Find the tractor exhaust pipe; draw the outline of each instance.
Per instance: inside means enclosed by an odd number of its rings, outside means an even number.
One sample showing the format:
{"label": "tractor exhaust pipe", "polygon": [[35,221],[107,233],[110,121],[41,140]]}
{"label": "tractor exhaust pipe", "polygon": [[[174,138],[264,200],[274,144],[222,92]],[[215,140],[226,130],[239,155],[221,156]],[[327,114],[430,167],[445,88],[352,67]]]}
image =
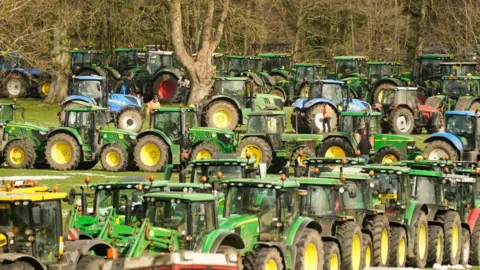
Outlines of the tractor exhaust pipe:
{"label": "tractor exhaust pipe", "polygon": [[127,199],[127,202],[125,216],[125,225],[129,225],[131,221],[132,212],[133,202],[132,204],[132,200],[129,196]]}
{"label": "tractor exhaust pipe", "polygon": [[80,187],[82,191],[81,196],[81,207],[82,215],[86,216],[88,215],[87,210],[87,195],[82,185],[81,187]]}

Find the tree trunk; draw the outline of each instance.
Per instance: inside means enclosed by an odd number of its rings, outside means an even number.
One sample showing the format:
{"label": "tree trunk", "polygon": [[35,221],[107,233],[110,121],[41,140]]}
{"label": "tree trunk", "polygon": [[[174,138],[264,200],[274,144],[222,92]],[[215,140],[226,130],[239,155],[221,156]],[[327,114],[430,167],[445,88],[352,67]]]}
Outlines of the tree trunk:
{"label": "tree trunk", "polygon": [[53,76],[52,85],[47,97],[45,99],[46,102],[51,103],[59,102],[63,100],[67,97],[68,84],[70,75],[70,55],[68,51],[70,47],[70,40],[66,29],[62,28],[55,28],[53,31],[54,42],[53,43],[53,49],[51,53],[52,57],[53,71]]}

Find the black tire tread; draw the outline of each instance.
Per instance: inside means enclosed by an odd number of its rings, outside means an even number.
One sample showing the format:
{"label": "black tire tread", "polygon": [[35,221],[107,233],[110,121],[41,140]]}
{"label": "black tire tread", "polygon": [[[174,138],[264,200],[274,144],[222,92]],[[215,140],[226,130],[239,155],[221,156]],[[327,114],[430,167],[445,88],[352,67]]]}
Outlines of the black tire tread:
{"label": "black tire tread", "polygon": [[[429,225],[429,245],[427,263],[427,267],[431,267],[435,264],[437,263],[441,264],[443,259],[444,241],[444,237],[443,228],[440,226],[435,226]],[[437,251],[437,240],[439,236],[441,240],[442,249],[441,247],[441,253],[437,261],[437,258],[436,249]]]}
{"label": "black tire tread", "polygon": [[[401,227],[391,227],[390,234],[390,246],[389,244],[390,249],[389,256],[389,267],[404,267],[406,264],[407,256],[408,252],[407,241],[407,237],[405,229]],[[404,250],[405,257],[405,261],[399,263],[398,260],[398,251],[399,246],[398,244],[402,238],[403,238],[405,245],[405,252]]]}
{"label": "black tire tread", "polygon": [[[169,147],[167,145],[162,139],[157,136],[153,135],[148,135],[139,139],[138,139],[134,149],[134,159],[136,164],[139,169],[148,172],[155,172],[163,170],[164,166],[169,162],[170,155],[169,151]],[[154,166],[148,166],[144,164],[141,160],[141,150],[143,146],[148,143],[152,143],[157,145],[162,153],[161,157],[158,163]]]}
{"label": "black tire tread", "polygon": [[[388,121],[390,130],[393,134],[404,135],[410,135],[415,127],[415,124],[413,114],[408,109],[400,107],[391,113],[392,114],[388,117]],[[411,128],[407,131],[402,133],[399,129],[398,131],[395,124],[396,120],[400,115],[404,115],[408,117],[411,123]]]}
{"label": "black tire tread", "polygon": [[[105,146],[100,155],[100,162],[102,166],[103,169],[110,172],[116,172],[125,171],[128,165],[129,160],[127,151],[123,148],[115,144],[110,144],[112,145]],[[118,165],[114,167],[109,166],[107,162],[106,161],[106,156],[110,151],[114,151],[118,153],[120,157],[120,161]]]}
{"label": "black tire tread", "polygon": [[[352,260],[351,262],[352,254],[352,243],[354,235],[358,236],[360,240],[360,246],[363,247],[362,240],[362,233],[360,228],[354,221],[348,221],[343,224],[337,228],[336,236],[340,244],[342,255],[341,253],[342,261],[341,259],[342,269],[356,270],[352,268]],[[362,258],[359,264],[360,268],[363,265]]]}
{"label": "black tire tread", "polygon": [[[77,168],[81,161],[81,155],[82,155],[80,146],[74,138],[67,134],[60,133],[53,136],[47,140],[46,151],[46,158],[49,165],[52,169],[57,170],[72,170]],[[72,158],[69,163],[63,164],[57,164],[51,157],[51,149],[55,143],[60,141],[66,141],[72,148]]]}
{"label": "black tire tread", "polygon": [[[376,215],[369,223],[369,230],[372,232],[373,236],[372,242],[373,246],[373,255],[372,266],[387,267],[388,265],[388,255],[385,262],[382,262],[381,253],[382,252],[381,247],[382,233],[385,228],[387,230],[388,238],[388,247],[390,250],[390,227],[388,219],[385,215]],[[389,249],[386,253],[389,254]]]}
{"label": "black tire tread", "polygon": [[[18,169],[27,168],[31,168],[35,162],[36,158],[36,154],[35,150],[31,144],[25,139],[21,139],[19,140],[15,140],[8,143],[4,150],[6,163],[7,163],[9,167]],[[13,163],[11,159],[9,154],[14,147],[19,147],[23,149],[25,156],[24,162],[21,164],[17,164]]]}
{"label": "black tire tread", "polygon": [[296,245],[297,249],[295,264],[295,268],[293,269],[299,270],[303,270],[305,267],[304,262],[305,250],[306,246],[310,243],[314,243],[317,249],[318,263],[319,267],[323,266],[323,245],[320,237],[317,231],[308,228],[303,231],[300,239]]}
{"label": "black tire tread", "polygon": [[[445,241],[443,257],[443,264],[456,265],[459,263],[460,259],[462,243],[461,238],[461,234],[462,230],[461,225],[461,219],[459,215],[456,211],[447,211],[446,213],[437,217],[438,220],[443,223],[444,237]],[[457,227],[459,231],[459,240],[457,253],[455,256],[451,256],[452,248],[451,238],[452,236],[452,228],[455,223],[457,223]]]}
{"label": "black tire tread", "polygon": [[254,145],[258,147],[261,150],[262,154],[262,159],[259,161],[262,163],[266,163],[268,168],[272,163],[273,157],[273,151],[271,147],[268,142],[267,142],[263,139],[259,137],[248,137],[243,139],[242,139],[238,147],[237,148],[237,156],[241,156],[241,152],[242,153],[244,148],[248,145]]}

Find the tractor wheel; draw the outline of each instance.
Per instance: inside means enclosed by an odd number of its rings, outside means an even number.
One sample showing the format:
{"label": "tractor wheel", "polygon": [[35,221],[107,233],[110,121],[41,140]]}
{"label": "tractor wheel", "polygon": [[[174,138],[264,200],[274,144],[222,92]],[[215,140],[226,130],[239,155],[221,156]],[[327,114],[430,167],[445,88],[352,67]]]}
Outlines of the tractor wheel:
{"label": "tractor wheel", "polygon": [[100,157],[101,164],[104,170],[111,172],[116,172],[123,171],[127,168],[128,164],[128,155],[127,151],[123,148],[116,145],[109,145],[102,150]]}
{"label": "tractor wheel", "polygon": [[439,113],[434,116],[434,119],[430,120],[429,126],[427,128],[427,132],[430,134],[443,131],[445,126],[445,121],[444,117],[442,113]]}
{"label": "tractor wheel", "polygon": [[245,270],[271,270],[269,269],[283,270],[284,268],[282,257],[280,253],[277,249],[273,248],[262,247],[254,250],[255,255],[254,258],[254,263],[253,268],[244,267]]}
{"label": "tractor wheel", "polygon": [[341,138],[335,137],[331,138],[330,138],[323,141],[319,150],[318,151],[318,157],[337,158],[354,157],[355,155],[354,150],[350,144],[345,140]]}
{"label": "tractor wheel", "polygon": [[157,77],[153,85],[153,90],[154,94],[158,97],[159,101],[165,103],[176,103],[180,101],[181,97],[180,93],[180,89],[177,78],[171,74],[165,73],[158,77]]}
{"label": "tractor wheel", "polygon": [[338,245],[334,242],[324,242],[324,256],[323,261],[324,259],[323,269],[326,270],[340,270],[341,268],[341,258],[340,251]]}
{"label": "tractor wheel", "polygon": [[295,264],[295,270],[315,270],[321,268],[323,265],[323,244],[321,239],[317,231],[310,229],[305,229],[302,234],[300,239],[296,245],[297,250]]}
{"label": "tractor wheel", "polygon": [[374,219],[369,221],[368,225],[368,229],[372,232],[373,236],[373,257],[372,266],[387,267],[388,265],[389,248],[390,238],[390,227],[388,219],[385,215],[377,215]]}
{"label": "tractor wheel", "polygon": [[239,123],[239,114],[237,110],[233,104],[229,102],[225,101],[216,101],[207,107],[205,114],[207,127],[210,127],[230,130],[232,131],[236,128]]}
{"label": "tractor wheel", "polygon": [[285,93],[283,92],[281,88],[275,87],[275,88],[269,91],[269,94],[275,95],[281,97],[285,102],[286,98]]}
{"label": "tractor wheel", "polygon": [[249,153],[251,157],[255,158],[255,166],[258,166],[259,163],[267,163],[267,168],[271,165],[273,156],[272,149],[268,142],[261,138],[257,137],[249,137],[242,139],[237,149],[237,156],[241,156],[242,158],[246,158]]}
{"label": "tractor wheel", "polygon": [[290,165],[294,167],[295,175],[297,175],[297,168],[296,164],[299,164],[299,168],[300,170],[299,174],[303,176],[306,172],[306,164],[304,164],[304,162],[307,158],[311,158],[315,157],[315,153],[314,149],[313,149],[308,146],[303,146],[298,148],[297,148],[292,155]]}
{"label": "tractor wheel", "polygon": [[41,98],[46,98],[50,90],[51,86],[51,81],[45,80],[44,81],[40,81],[38,84],[38,96]]}
{"label": "tractor wheel", "polygon": [[375,88],[372,98],[372,104],[379,103],[383,100],[384,95],[384,91],[390,91],[394,88],[396,87],[396,86],[390,83],[382,83]]}
{"label": "tractor wheel", "polygon": [[77,170],[89,170],[95,167],[98,162],[98,160],[94,160],[92,161],[86,161],[80,162],[76,169]]}
{"label": "tractor wheel", "polygon": [[480,265],[480,217],[477,217],[475,224],[472,231],[471,237],[470,258],[470,264],[473,265]]}
{"label": "tractor wheel", "polygon": [[143,124],[143,119],[140,111],[133,109],[128,109],[124,111],[118,116],[117,123],[118,128],[129,131],[138,133],[142,128]]}
{"label": "tractor wheel", "polygon": [[55,170],[71,170],[77,168],[81,160],[81,150],[80,146],[74,138],[66,134],[57,134],[52,137],[47,141],[46,150],[46,155],[47,161],[51,168]]}
{"label": "tractor wheel", "polygon": [[162,170],[164,166],[168,163],[170,158],[169,149],[168,145],[164,141],[158,137],[153,135],[148,135],[138,140],[135,146],[134,151],[134,158],[137,165],[141,170],[148,172],[156,172]]}
{"label": "tractor wheel", "polygon": [[480,102],[476,101],[472,103],[469,109],[471,111],[475,112],[479,110],[480,110]]}
{"label": "tractor wheel", "polygon": [[470,237],[470,233],[467,229],[463,228],[462,229],[462,247],[460,263],[463,265],[468,265],[469,261],[470,248],[471,244]]}
{"label": "tractor wheel", "polygon": [[415,123],[414,118],[412,112],[405,108],[399,108],[392,112],[389,118],[389,127],[392,132],[392,133],[402,135],[407,135],[411,134],[415,126]]}
{"label": "tractor wheel", "polygon": [[[291,118],[291,123],[294,130],[301,134],[306,134],[310,133],[309,126],[308,128],[308,123],[305,118],[300,115],[299,112],[294,111],[291,115],[290,120]],[[298,123],[297,122],[297,117],[298,119]],[[298,125],[298,129],[297,127],[297,123]]]}
{"label": "tractor wheel", "polygon": [[[323,130],[323,112],[322,114],[323,108],[323,104],[319,104],[311,108],[308,112],[308,119],[307,117],[308,126],[309,130],[313,130],[314,133],[318,133],[327,132]],[[330,123],[330,128],[332,132],[337,130],[338,116],[337,112],[329,105],[328,106],[327,110],[330,110],[331,114]]]}
{"label": "tractor wheel", "polygon": [[390,233],[391,235],[390,242],[389,267],[394,267],[401,268],[405,267],[407,256],[407,236],[404,228],[400,227],[392,227]]}
{"label": "tractor wheel", "polygon": [[220,152],[212,143],[208,142],[204,142],[195,146],[192,150],[191,155],[191,159],[197,159],[195,160],[204,159],[210,159],[215,156]]}
{"label": "tractor wheel", "polygon": [[372,242],[372,238],[367,234],[363,234],[362,241],[363,246],[362,251],[363,256],[362,269],[372,267],[373,261],[373,250],[374,250]]}
{"label": "tractor wheel", "polygon": [[444,234],[445,238],[445,244],[443,258],[443,264],[453,265],[457,265],[459,263],[460,259],[462,244],[462,234],[461,219],[458,213],[454,211],[448,211],[446,214],[440,215],[437,219],[443,223]]}
{"label": "tractor wheel", "polygon": [[33,148],[30,143],[25,140],[14,140],[7,145],[4,151],[4,155],[8,166],[12,168],[18,168],[16,169],[27,168],[31,168],[35,162],[36,156],[35,150]]}
{"label": "tractor wheel", "polygon": [[9,97],[14,98],[24,96],[26,92],[27,86],[27,82],[20,75],[16,74],[11,74],[7,79],[5,84],[7,93]]}
{"label": "tractor wheel", "polygon": [[444,243],[444,237],[443,228],[440,226],[429,226],[429,247],[428,252],[427,267],[433,267],[434,264],[442,264],[443,257]]}
{"label": "tractor wheel", "polygon": [[0,270],[35,270],[35,267],[32,265],[26,262],[22,261],[16,261],[14,262],[0,265]]}
{"label": "tractor wheel", "polygon": [[103,265],[105,261],[103,258],[90,255],[83,255],[79,260],[75,269],[78,270],[101,270]]}
{"label": "tractor wheel", "polygon": [[362,259],[363,259],[362,252],[363,245],[362,244],[362,233],[360,227],[352,221],[348,221],[343,224],[337,228],[336,236],[340,243],[342,262],[342,269],[355,270],[360,270],[363,264]]}
{"label": "tractor wheel", "polygon": [[426,154],[428,159],[431,160],[438,160],[448,155],[449,159],[455,161],[459,159],[459,155],[455,148],[454,148],[448,143],[444,141],[438,140],[436,140],[428,143],[423,152],[425,154]]}
{"label": "tractor wheel", "polygon": [[427,260],[428,250],[428,224],[426,216],[424,212],[422,211],[415,222],[411,221],[414,227],[414,233],[413,237],[414,241],[412,244],[414,245],[414,249],[413,254],[415,254],[415,258],[410,261],[409,259],[409,264],[414,267],[420,268],[424,268],[426,264]]}
{"label": "tractor wheel", "polygon": [[405,159],[405,157],[400,150],[392,146],[390,146],[382,149],[376,153],[375,157],[375,161],[376,163],[387,164],[397,163],[399,161]]}
{"label": "tractor wheel", "polygon": [[65,117],[66,113],[66,109],[69,108],[76,108],[85,107],[77,103],[72,102],[67,104],[61,108],[61,110],[58,115],[59,115],[59,119],[63,124]]}

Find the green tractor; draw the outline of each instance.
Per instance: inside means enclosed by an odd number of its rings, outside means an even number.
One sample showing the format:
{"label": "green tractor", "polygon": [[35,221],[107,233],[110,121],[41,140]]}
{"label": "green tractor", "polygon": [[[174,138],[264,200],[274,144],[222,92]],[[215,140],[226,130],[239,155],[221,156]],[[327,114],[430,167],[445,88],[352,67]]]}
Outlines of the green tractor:
{"label": "green tractor", "polygon": [[382,98],[380,96],[384,89],[392,89],[396,87],[407,86],[413,86],[413,82],[407,77],[402,75],[402,63],[394,61],[396,62],[367,62],[368,70],[368,79],[370,87],[372,91],[367,99],[372,104],[379,102]]}
{"label": "green tractor", "polygon": [[202,121],[209,127],[233,130],[239,125],[247,123],[247,116],[250,112],[258,110],[282,110],[284,102],[282,98],[276,95],[253,91],[254,87],[253,83],[246,77],[216,77],[212,91],[201,102],[202,111],[204,112]]}
{"label": "green tractor", "polygon": [[271,90],[276,89],[276,82],[274,78],[270,76],[268,72],[262,70],[262,59],[256,56],[232,55],[228,55],[227,58],[227,75],[231,77],[242,76],[246,77],[254,83],[253,85],[256,92],[268,92]]}
{"label": "green tractor", "polygon": [[[292,104],[296,99],[308,97],[308,94],[310,90],[310,85],[316,81],[327,77],[327,66],[323,64],[315,63],[297,63],[293,66],[292,73],[293,78],[290,78],[288,87],[286,92],[282,94],[285,100],[285,104]],[[278,83],[283,86],[285,83],[284,81],[283,83]],[[282,88],[285,89],[284,85]]]}
{"label": "green tractor", "polygon": [[290,73],[291,63],[292,61],[290,53],[259,53],[257,56],[261,58],[262,62],[262,67],[263,71],[267,72],[274,78],[277,83],[284,81],[288,81],[291,77]]}
{"label": "green tractor", "polygon": [[[150,93],[146,90],[146,86],[145,82],[148,82],[149,74],[147,68],[148,50],[143,48],[116,48],[114,52],[110,59],[110,66],[116,69],[123,77],[130,73],[133,75],[133,79],[135,87],[136,87],[135,91],[143,96],[145,95],[148,97]],[[113,89],[118,93],[119,89]],[[122,85],[118,85],[119,88]]]}
{"label": "green tractor", "polygon": [[414,64],[413,71],[410,77],[417,86],[421,87],[426,88],[429,96],[430,96],[437,92],[441,89],[441,85],[442,69],[441,64],[449,60],[453,60],[455,57],[454,55],[446,54],[419,54],[414,60]]}
{"label": "green tractor", "polygon": [[336,56],[333,58],[335,65],[335,79],[345,81],[346,85],[350,87],[353,92],[355,93],[355,97],[361,99],[366,97],[369,91],[369,84],[367,76],[367,66],[368,56]]}
{"label": "green tractor", "polygon": [[329,133],[323,140],[318,152],[318,157],[336,158],[355,157],[357,146],[360,141],[362,132],[365,130],[372,146],[371,153],[371,158],[377,163],[394,163],[404,159],[411,159],[422,153],[415,145],[415,140],[411,137],[398,135],[382,134],[380,126],[380,121],[382,117],[381,113],[374,111],[372,112],[340,112],[340,132]]}
{"label": "green tractor", "polygon": [[261,163],[265,163],[271,172],[278,172],[281,168],[287,164],[295,168],[295,163],[303,164],[303,159],[315,156],[323,137],[321,135],[309,134],[290,134],[285,132],[285,113],[282,111],[261,111],[249,113],[246,133],[241,138],[237,149],[237,155],[246,158],[254,158],[256,167]]}
{"label": "green tractor", "polygon": [[216,76],[223,76],[226,72],[226,56],[222,53],[213,53],[212,58],[212,63],[215,67],[216,72]]}
{"label": "green tractor", "polygon": [[45,159],[45,147],[47,138],[48,128],[37,126],[32,124],[16,122],[15,112],[20,111],[23,118],[23,108],[17,107],[15,102],[10,103],[4,103],[0,104],[0,164],[6,161],[7,165],[12,168],[29,168],[33,166],[36,168],[44,168],[48,166]]}
{"label": "green tractor", "polygon": [[56,128],[49,132],[47,136],[46,152],[46,159],[51,168],[58,170],[66,170],[79,169],[88,170],[92,168],[100,161],[103,169],[112,172],[123,171],[128,167],[133,167],[133,147],[136,142],[136,133],[114,128],[108,128],[107,119],[107,109],[96,106],[90,106],[83,108],[70,107],[65,109],[65,117],[62,123],[62,127]]}
{"label": "green tractor", "polygon": [[181,107],[157,108],[151,115],[150,120],[149,129],[142,132],[137,135],[137,142],[134,149],[134,158],[137,165],[141,170],[151,172],[156,172],[164,169],[165,165],[169,164],[185,166],[187,158],[197,159],[204,158],[210,158],[216,154],[221,153],[231,153],[235,151],[234,134],[232,131],[214,128],[200,127],[197,110],[191,107],[183,108]]}
{"label": "green tractor", "polygon": [[440,63],[441,73],[442,77],[447,76],[478,76],[477,67],[477,62],[442,62],[444,63]]}
{"label": "green tractor", "polygon": [[219,228],[239,233],[246,246],[239,251],[243,258],[243,269],[249,270],[266,269],[321,269],[323,264],[323,244],[319,234],[322,230],[320,224],[312,219],[301,215],[299,211],[299,196],[304,197],[306,192],[299,190],[299,184],[295,181],[289,180],[283,175],[278,179],[231,179],[222,181],[225,194],[225,205],[224,218],[220,220]]}
{"label": "green tractor", "polygon": [[467,110],[474,111],[480,110],[480,88],[480,77],[474,76],[444,76],[441,81],[442,83],[442,90],[440,94],[429,97],[426,101],[426,105],[441,109],[445,111],[452,110]]}

